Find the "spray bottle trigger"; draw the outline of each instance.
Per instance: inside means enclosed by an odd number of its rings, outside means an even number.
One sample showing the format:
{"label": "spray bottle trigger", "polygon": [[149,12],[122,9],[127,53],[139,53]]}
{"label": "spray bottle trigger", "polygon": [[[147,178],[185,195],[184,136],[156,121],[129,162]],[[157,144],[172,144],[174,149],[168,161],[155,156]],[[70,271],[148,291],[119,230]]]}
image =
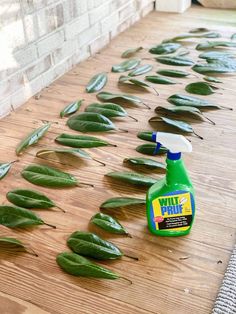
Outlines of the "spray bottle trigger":
{"label": "spray bottle trigger", "polygon": [[154,151],[153,155],[156,155],[160,149],[162,145],[159,143],[157,143],[157,144]]}

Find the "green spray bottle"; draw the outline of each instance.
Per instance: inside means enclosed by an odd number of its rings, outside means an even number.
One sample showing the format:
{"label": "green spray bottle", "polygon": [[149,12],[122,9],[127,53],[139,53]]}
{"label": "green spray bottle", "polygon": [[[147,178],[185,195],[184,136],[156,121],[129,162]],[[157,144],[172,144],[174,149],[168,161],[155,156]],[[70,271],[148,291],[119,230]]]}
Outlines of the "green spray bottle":
{"label": "green spray bottle", "polygon": [[165,178],[151,186],[147,193],[146,201],[146,205],[148,224],[149,229],[153,234],[161,236],[178,236],[187,235],[190,231],[192,226],[195,213],[195,209],[194,190],[181,157],[182,152],[192,152],[192,145],[184,136],[176,134],[160,132],[154,132],[152,136],[153,141],[157,142],[156,153],[162,145],[168,149],[166,162],[167,166],[167,170]]}

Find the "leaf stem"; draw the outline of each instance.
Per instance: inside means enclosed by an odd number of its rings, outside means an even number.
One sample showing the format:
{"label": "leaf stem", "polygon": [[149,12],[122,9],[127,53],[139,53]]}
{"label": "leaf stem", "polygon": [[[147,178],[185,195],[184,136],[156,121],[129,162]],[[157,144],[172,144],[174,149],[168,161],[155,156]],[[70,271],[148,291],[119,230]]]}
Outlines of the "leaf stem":
{"label": "leaf stem", "polygon": [[26,252],[34,256],[38,257],[39,256],[31,247],[27,248],[26,246]]}
{"label": "leaf stem", "polygon": [[17,160],[11,161],[10,164],[12,164],[20,161],[19,160],[18,158]]}
{"label": "leaf stem", "polygon": [[94,188],[95,186],[92,184],[80,182],[80,183],[77,184],[78,187],[82,186],[86,186]]}
{"label": "leaf stem", "polygon": [[56,229],[56,226],[48,223],[44,222],[44,224],[54,229]]}
{"label": "leaf stem", "polygon": [[128,133],[128,130],[123,129],[119,128],[117,129],[123,133]]}
{"label": "leaf stem", "polygon": [[203,114],[202,115],[203,117],[211,123],[211,124],[216,125],[216,123],[212,120]]}
{"label": "leaf stem", "polygon": [[55,121],[41,120],[43,123],[48,123],[59,124],[59,122]]}
{"label": "leaf stem", "polygon": [[140,259],[138,257],[134,257],[129,255],[124,254],[123,256],[124,256],[131,259],[138,261]]}
{"label": "leaf stem", "polygon": [[196,134],[194,130],[193,133],[194,134],[200,139],[203,140],[203,137],[199,135],[197,133]]}
{"label": "leaf stem", "polygon": [[137,122],[138,122],[138,118],[137,120],[135,117],[128,115],[128,117],[132,119]]}
{"label": "leaf stem", "polygon": [[146,108],[150,110],[152,108],[150,106],[143,102],[142,103]]}
{"label": "leaf stem", "polygon": [[64,209],[57,205],[54,206],[59,209],[64,213],[66,213],[66,211]]}
{"label": "leaf stem", "polygon": [[124,280],[130,283],[131,286],[133,284],[132,280],[129,279],[125,277],[121,276],[119,278]]}
{"label": "leaf stem", "polygon": [[130,233],[126,233],[127,237],[132,238],[132,235]]}
{"label": "leaf stem", "polygon": [[94,161],[102,165],[102,166],[106,166],[106,163],[105,163],[94,158],[92,158]]}
{"label": "leaf stem", "polygon": [[220,108],[229,110],[233,110],[233,108],[220,105]]}
{"label": "leaf stem", "polygon": [[158,97],[160,95],[158,91],[157,92],[156,88],[152,87],[153,91],[154,90]]}

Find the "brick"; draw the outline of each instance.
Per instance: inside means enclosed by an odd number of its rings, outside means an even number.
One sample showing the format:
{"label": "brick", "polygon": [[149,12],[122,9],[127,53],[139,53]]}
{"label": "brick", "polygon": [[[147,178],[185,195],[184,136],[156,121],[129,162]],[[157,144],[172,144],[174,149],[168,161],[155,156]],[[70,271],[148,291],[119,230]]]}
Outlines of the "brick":
{"label": "brick", "polygon": [[39,38],[40,37],[41,37],[52,32],[63,25],[64,25],[65,20],[63,7],[61,3],[60,3],[54,7],[48,8],[44,8],[38,11],[37,10],[36,16],[38,27]]}
{"label": "brick", "polygon": [[13,93],[18,89],[23,87],[24,86],[24,82],[23,73],[20,71],[5,79],[5,80],[0,82],[0,101],[7,97]]}
{"label": "brick", "polygon": [[37,43],[39,57],[42,57],[40,56],[45,55],[53,51],[63,44],[64,40],[64,31],[62,30],[60,30],[48,36]]}
{"label": "brick", "polygon": [[15,109],[23,104],[31,97],[37,93],[42,89],[42,79],[41,77],[37,77],[36,79],[30,82],[26,83],[24,87],[16,91],[11,97],[11,104],[14,109]]}
{"label": "brick", "polygon": [[1,76],[3,79],[8,75],[9,75],[13,72],[15,72],[18,68],[19,67],[13,53],[13,49],[10,47],[10,43],[8,39],[3,32],[0,32],[1,54],[0,52],[1,57],[0,68]]}
{"label": "brick", "polygon": [[9,98],[5,98],[4,100],[1,101],[0,99],[0,119],[4,117],[10,113],[11,111],[11,96],[7,97]]}
{"label": "brick", "polygon": [[17,90],[24,87],[25,83],[24,80],[24,76],[22,72],[23,71],[20,71],[18,72],[9,78],[9,81],[11,93],[13,93]]}
{"label": "brick", "polygon": [[142,9],[147,7],[151,5],[151,3],[154,9],[154,4],[155,0],[135,0],[136,4],[136,9],[137,11],[141,11]]}
{"label": "brick", "polygon": [[122,21],[126,19],[127,17],[131,16],[132,13],[135,12],[135,3],[133,2],[131,3],[130,3],[124,7],[119,11],[119,17],[120,21]]}
{"label": "brick", "polygon": [[114,24],[115,25],[118,24],[119,20],[119,16],[118,12],[115,13],[106,18],[101,21],[101,30],[102,34],[109,32],[112,28]]}
{"label": "brick", "polygon": [[35,64],[30,67],[29,68],[25,70],[25,75],[26,73],[27,80],[31,81],[32,80],[41,74],[49,69],[51,65],[51,60],[50,56],[45,57],[47,58],[42,59]]}
{"label": "brick", "polygon": [[90,53],[89,46],[85,45],[84,46],[79,48],[79,49],[72,57],[73,66],[74,66],[83,61],[89,58],[90,57]]}
{"label": "brick", "polygon": [[95,24],[95,25],[89,28],[85,31],[84,31],[77,37],[78,39],[78,41],[79,47],[85,46],[84,45],[89,43],[95,38],[99,37],[100,33],[100,26],[99,24]]}
{"label": "brick", "polygon": [[32,12],[40,9],[44,7],[49,4],[51,4],[47,2],[49,1],[47,0],[23,0],[22,2],[21,0],[21,5],[23,12],[29,14],[27,13],[32,13]]}
{"label": "brick", "polygon": [[67,58],[63,60],[58,64],[51,68],[49,70],[42,74],[41,78],[42,80],[42,86],[43,88],[48,86],[49,85],[58,78],[71,69],[73,64],[72,60],[72,56],[71,58]]}
{"label": "brick", "polygon": [[141,17],[143,17],[150,13],[154,8],[154,3],[150,3],[150,4],[143,8],[141,12]]}
{"label": "brick", "polygon": [[90,24],[93,25],[97,22],[100,21],[109,15],[110,11],[110,8],[109,3],[105,3],[105,4],[101,6],[90,11],[89,16]]}
{"label": "brick", "polygon": [[62,46],[57,49],[52,53],[53,63],[55,64],[59,63],[64,59],[71,56],[75,53],[78,48],[77,47],[77,41],[73,40],[69,40],[69,41],[64,42]]}
{"label": "brick", "polygon": [[110,39],[109,34],[109,33],[106,34],[99,37],[95,40],[91,42],[90,47],[90,51],[91,55],[92,55],[99,51],[104,47],[107,45],[108,45]]}
{"label": "brick", "polygon": [[2,27],[16,21],[16,20],[21,19],[21,11],[20,2],[17,0],[10,0],[12,1],[6,0],[1,0],[0,3],[0,15],[1,27]]}
{"label": "brick", "polygon": [[111,34],[110,32],[111,38],[112,38],[116,36],[120,33],[122,32],[131,26],[132,21],[132,17],[129,17],[129,18],[125,20],[121,23],[117,25],[112,29]]}
{"label": "brick", "polygon": [[[26,44],[22,19],[19,19],[1,28],[0,32],[3,35],[7,42],[6,45],[11,49],[16,51],[16,50],[20,48]],[[3,45],[2,41],[1,44],[2,45]]]}
{"label": "brick", "polygon": [[11,91],[10,88],[10,83],[8,79],[5,80],[0,82],[0,100],[2,100],[7,96],[9,95]]}
{"label": "brick", "polygon": [[14,57],[16,61],[19,65],[22,68],[29,64],[33,63],[37,58],[37,50],[36,45],[31,45],[27,47],[18,51],[14,54]]}
{"label": "brick", "polygon": [[66,39],[70,39],[73,38],[80,33],[89,27],[89,18],[88,14],[83,14],[85,15],[80,16],[77,20],[67,25],[66,26],[65,31],[65,35]]}
{"label": "brick", "polygon": [[86,13],[87,11],[87,0],[66,0],[63,5],[64,9],[64,14],[66,23],[67,22],[69,22],[78,17]]}
{"label": "brick", "polygon": [[118,11],[123,6],[126,4],[127,4],[127,0],[113,0],[112,2],[111,0],[110,7],[110,12]]}
{"label": "brick", "polygon": [[87,0],[87,2],[88,10],[92,10],[95,6],[95,0]]}
{"label": "brick", "polygon": [[63,6],[60,2],[59,4],[54,7],[53,7],[46,9],[46,18],[48,27],[48,31],[50,32],[60,27],[64,24],[64,17]]}
{"label": "brick", "polygon": [[39,33],[37,19],[35,14],[29,14],[31,15],[26,15],[24,18],[24,26],[26,37],[28,43],[35,41],[36,41],[39,36]]}

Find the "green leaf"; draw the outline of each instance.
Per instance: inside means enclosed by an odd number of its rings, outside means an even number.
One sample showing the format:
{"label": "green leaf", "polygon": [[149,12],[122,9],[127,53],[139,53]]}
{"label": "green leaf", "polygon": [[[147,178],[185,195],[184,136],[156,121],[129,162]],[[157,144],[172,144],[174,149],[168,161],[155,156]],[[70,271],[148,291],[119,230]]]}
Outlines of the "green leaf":
{"label": "green leaf", "polygon": [[112,66],[112,72],[116,72],[120,73],[121,72],[125,72],[131,70],[135,68],[140,64],[141,60],[139,59],[131,59],[127,60],[117,65]]}
{"label": "green leaf", "polygon": [[207,83],[203,82],[193,82],[195,83],[191,83],[185,86],[185,89],[188,93],[202,95],[209,95],[214,94],[214,91]]}
{"label": "green leaf", "polygon": [[144,199],[133,198],[127,197],[113,197],[115,198],[110,198],[108,199],[100,205],[100,209],[106,209],[119,208],[134,205],[146,204],[146,200]]}
{"label": "green leaf", "polygon": [[70,274],[75,276],[90,277],[108,279],[117,279],[121,277],[117,274],[103,267],[91,262],[87,259],[75,253],[64,252],[59,254],[58,253],[56,260],[58,265],[66,272]]}
{"label": "green leaf", "polygon": [[216,60],[229,58],[233,58],[235,56],[232,53],[216,51],[206,51],[208,52],[204,52],[199,55],[199,58],[209,60]]}
{"label": "green leaf", "polygon": [[175,77],[186,77],[192,74],[190,73],[185,71],[177,70],[165,69],[161,69],[163,70],[159,70],[155,72],[157,73],[164,76]]}
{"label": "green leaf", "polygon": [[57,143],[68,146],[78,148],[88,148],[104,146],[117,146],[112,144],[111,144],[106,141],[100,139],[96,137],[84,135],[73,135],[62,133],[64,134],[60,134],[55,140]]}
{"label": "green leaf", "polygon": [[226,58],[227,59],[209,60],[207,61],[211,63],[201,64],[197,64],[192,67],[192,71],[193,70],[198,73],[203,74],[220,73],[227,73],[236,72],[236,63],[234,59]]}
{"label": "green leaf", "polygon": [[28,210],[23,208],[14,206],[3,205],[1,206],[0,207],[0,224],[10,228],[22,228],[37,225],[41,225],[45,224],[54,228],[56,228],[55,227],[46,223],[39,217],[31,211]]}
{"label": "green leaf", "polygon": [[128,158],[124,159],[124,163],[128,163],[133,165],[144,166],[151,168],[160,169],[166,169],[166,165],[165,164],[152,159],[147,158],[143,158],[133,157],[132,158]]}
{"label": "green leaf", "polygon": [[231,36],[231,40],[235,40],[236,38],[236,33],[233,33]]}
{"label": "green leaf", "polygon": [[202,78],[204,79],[204,80],[208,82],[220,83],[224,83],[223,82],[216,78],[214,77],[206,76]]}
{"label": "green leaf", "polygon": [[48,209],[54,207],[56,207],[56,204],[46,196],[38,191],[22,189],[16,189],[8,192],[6,196],[8,200],[16,206],[31,209]]}
{"label": "green leaf", "polygon": [[85,256],[101,260],[115,259],[120,258],[124,255],[123,254],[119,249],[119,248],[112,243],[104,240],[96,235],[96,234],[88,232],[76,231],[68,238],[67,243],[71,250],[76,253]]}
{"label": "green leaf", "polygon": [[[186,114],[190,114],[194,116],[200,117],[201,118],[205,117],[207,120],[212,121],[210,120],[204,116],[203,115],[201,111],[198,108],[189,106],[170,107],[167,107],[159,106],[155,108],[155,112],[159,114],[167,114],[171,113],[179,115]],[[214,124],[214,122],[210,122],[213,124]],[[150,122],[152,119],[151,117]]]}
{"label": "green leaf", "polygon": [[143,154],[155,156],[153,155],[161,155],[166,153],[167,151],[167,149],[163,147],[160,148],[158,152],[154,152],[156,151],[156,143],[149,143],[147,144],[138,145],[140,146],[136,147],[136,151]]}
{"label": "green leaf", "polygon": [[141,131],[143,132],[139,132],[137,135],[137,137],[143,140],[147,141],[154,142],[152,139],[152,137],[153,131]]}
{"label": "green leaf", "polygon": [[27,246],[21,241],[15,238],[11,237],[0,237],[0,245],[4,245],[16,247],[21,248],[26,252],[32,255],[37,256],[39,256],[31,249],[27,248]]}
{"label": "green leaf", "polygon": [[86,112],[79,114],[68,119],[67,124],[71,129],[82,132],[102,132],[106,131],[115,130],[116,128],[114,124],[106,117],[98,113],[90,112]]}
{"label": "green leaf", "polygon": [[215,32],[208,32],[206,33],[201,33],[199,34],[195,33],[190,33],[182,34],[177,36],[163,41],[163,43],[174,42],[187,39],[194,38],[218,38],[222,36],[219,33]]}
{"label": "green leaf", "polygon": [[149,84],[148,84],[142,80],[138,79],[128,76],[121,76],[119,79],[119,83],[131,83],[137,86],[141,87],[150,88],[154,90],[157,95],[159,95],[159,94],[155,88]]}
{"label": "green leaf", "polygon": [[139,66],[134,70],[128,73],[128,76],[132,76],[130,77],[142,75],[152,70],[153,66],[149,64],[144,64],[146,65],[141,65]]}
{"label": "green leaf", "polygon": [[149,51],[150,53],[155,54],[167,54],[172,53],[178,50],[181,46],[181,44],[177,43],[163,43],[165,44],[160,44],[156,46],[151,48]]}
{"label": "green leaf", "polygon": [[131,48],[124,51],[121,56],[123,58],[128,58],[132,56],[143,49],[141,46],[136,48]]}
{"label": "green leaf", "polygon": [[164,84],[169,85],[174,84],[178,84],[178,82],[172,80],[165,77],[159,76],[160,75],[156,75],[152,76],[145,76],[145,79],[150,82],[157,84]]}
{"label": "green leaf", "polygon": [[152,122],[158,122],[162,121],[166,124],[178,129],[182,131],[182,132],[191,133],[195,134],[195,135],[201,139],[203,139],[202,137],[197,134],[196,134],[191,125],[183,121],[171,119],[161,116],[157,117],[155,117],[155,120],[153,119],[152,118]]}
{"label": "green leaf", "polygon": [[116,234],[129,235],[129,234],[123,226],[115,219],[109,215],[101,213],[97,213],[92,217],[90,221],[97,226],[108,232]]}
{"label": "green leaf", "polygon": [[77,101],[70,104],[65,107],[60,113],[60,117],[62,118],[66,116],[68,116],[78,111],[81,106],[83,101],[85,100],[83,99],[78,101]]}
{"label": "green leaf", "polygon": [[38,140],[42,138],[43,136],[47,131],[50,128],[51,124],[52,123],[46,123],[46,124],[36,129],[32,132],[24,139],[19,143],[16,149],[16,154],[19,155],[20,155],[22,151],[26,149],[28,147],[38,142]]}
{"label": "green leaf", "polygon": [[108,79],[107,74],[103,72],[92,77],[88,84],[87,83],[86,89],[87,93],[91,93],[100,91],[106,84]]}
{"label": "green leaf", "polygon": [[197,27],[199,28],[194,28],[189,31],[189,33],[196,33],[209,32],[210,30],[206,28],[202,27]]}
{"label": "green leaf", "polygon": [[191,60],[187,58],[179,57],[172,57],[164,56],[162,57],[158,57],[154,59],[160,63],[169,65],[180,66],[189,66],[194,65],[194,62]]}
{"label": "green leaf", "polygon": [[116,99],[119,99],[124,101],[128,101],[132,103],[135,103],[142,104],[149,108],[150,110],[150,107],[149,107],[143,103],[143,102],[139,97],[128,94],[116,94],[108,92],[101,92],[96,95],[99,100],[102,101],[108,101]]}
{"label": "green leaf", "polygon": [[101,103],[103,104],[97,103],[93,103],[86,107],[85,111],[88,112],[95,112],[101,114],[106,117],[124,117],[128,115],[124,108],[121,106],[117,104],[113,103]]}
{"label": "green leaf", "polygon": [[90,159],[92,159],[92,157],[86,152],[81,149],[77,148],[59,148],[55,147],[57,148],[51,148],[39,150],[36,154],[37,157],[42,157],[42,156],[54,153],[55,154],[68,154],[83,158]]}
{"label": "green leaf", "polygon": [[0,180],[4,178],[6,176],[10,169],[13,163],[17,162],[19,160],[17,160],[7,163],[0,163]]}
{"label": "green leaf", "polygon": [[51,167],[41,165],[33,164],[32,164],[23,169],[21,173],[22,177],[26,179],[28,181],[34,184],[47,187],[67,187],[79,185],[77,180],[74,176]]}
{"label": "green leaf", "polygon": [[201,98],[197,98],[197,97],[180,94],[173,94],[175,95],[171,95],[167,100],[168,102],[177,106],[190,106],[200,108],[221,108],[219,105],[213,104],[208,101]]}
{"label": "green leaf", "polygon": [[111,172],[107,174],[106,175],[106,176],[119,180],[135,185],[146,186],[150,187],[151,186],[158,181],[157,179],[153,178],[133,172]]}
{"label": "green leaf", "polygon": [[196,46],[196,50],[204,50],[213,48],[226,47],[236,47],[236,43],[235,42],[225,41],[207,41],[202,43],[201,43]]}

